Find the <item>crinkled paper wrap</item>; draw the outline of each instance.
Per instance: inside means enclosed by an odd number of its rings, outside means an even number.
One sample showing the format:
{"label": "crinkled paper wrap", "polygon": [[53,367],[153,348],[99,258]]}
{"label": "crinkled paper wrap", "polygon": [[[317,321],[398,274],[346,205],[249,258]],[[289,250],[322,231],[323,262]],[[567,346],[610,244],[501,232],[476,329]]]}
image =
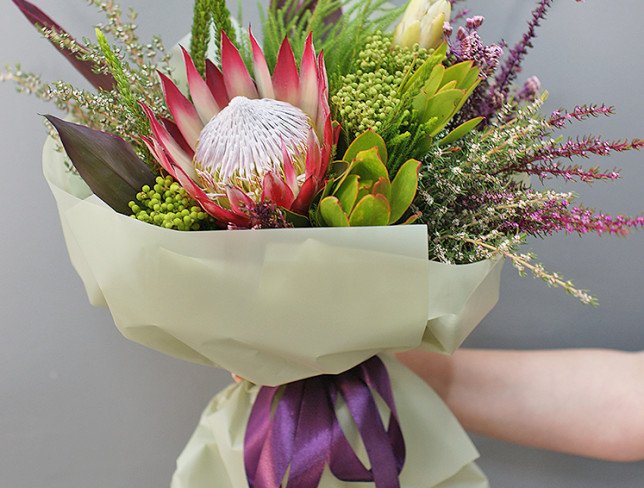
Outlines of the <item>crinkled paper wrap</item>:
{"label": "crinkled paper wrap", "polygon": [[129,339],[181,359],[221,367],[260,385],[278,385],[321,374],[339,374],[381,352],[417,348],[422,344],[435,351],[453,352],[496,302],[498,296],[500,263],[488,261],[466,266],[449,266],[427,260],[427,234],[424,226],[407,226],[339,229],[323,228],[234,231],[183,232],[159,228],[116,213],[90,193],[78,176],[65,170],[63,155],[53,150],[53,142],[48,140],[44,153],[44,172],[56,199],[71,260],[83,281],[92,304],[108,306],[120,331]]}
{"label": "crinkled paper wrap", "polygon": [[[43,154],[44,173],[55,196],[71,261],[83,282],[92,305],[109,307],[118,329],[129,339],[178,358],[227,369],[261,386],[282,384],[316,375],[341,373],[377,354],[381,354],[391,376],[408,455],[401,479],[403,488],[484,488],[489,484],[474,462],[478,454],[455,418],[427,385],[385,353],[419,347],[451,354],[498,301],[501,261],[486,261],[466,266],[450,266],[428,260],[426,227],[416,226],[340,229],[290,229],[251,231],[180,232],[155,227],[116,213],[95,197],[78,176],[66,170],[63,155],[55,151],[52,139],[47,140]],[[250,410],[259,387],[247,382],[227,388],[212,401],[179,461],[171,488],[240,488],[246,486],[243,464],[243,437]],[[343,483],[326,473],[320,488],[359,488],[373,485]]]}

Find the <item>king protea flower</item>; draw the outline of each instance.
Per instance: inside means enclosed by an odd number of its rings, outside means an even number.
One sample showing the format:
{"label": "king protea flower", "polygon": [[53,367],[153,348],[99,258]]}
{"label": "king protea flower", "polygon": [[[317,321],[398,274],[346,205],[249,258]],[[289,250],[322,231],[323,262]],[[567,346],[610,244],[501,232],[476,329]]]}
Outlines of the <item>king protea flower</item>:
{"label": "king protea flower", "polygon": [[285,39],[280,49],[274,73],[270,74],[262,49],[249,30],[252,49],[254,78],[249,73],[238,51],[226,35],[222,33],[221,54],[222,71],[207,59],[205,81],[199,74],[190,55],[183,49],[191,102],[166,75],[160,74],[168,108],[174,120],[158,120],[149,107],[143,107],[150,120],[152,136],[144,139],[155,158],[216,221],[225,226],[249,227],[250,221],[249,210],[259,203],[269,202],[294,213],[306,215],[315,195],[322,187],[339,131],[332,123],[328,99],[328,82],[322,53],[316,57],[311,36],[306,41],[299,73],[290,43]]}

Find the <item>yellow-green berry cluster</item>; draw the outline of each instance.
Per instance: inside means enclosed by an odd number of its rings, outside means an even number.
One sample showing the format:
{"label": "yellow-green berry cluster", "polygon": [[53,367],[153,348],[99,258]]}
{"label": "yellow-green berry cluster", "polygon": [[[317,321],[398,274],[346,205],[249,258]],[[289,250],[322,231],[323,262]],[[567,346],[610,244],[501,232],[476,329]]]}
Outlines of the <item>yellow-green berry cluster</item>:
{"label": "yellow-green berry cluster", "polygon": [[132,217],[138,220],[169,229],[174,229],[182,231],[193,231],[212,227],[212,219],[203,210],[171,176],[164,177],[158,176],[153,187],[147,185],[136,195],[136,200],[129,203],[132,213]]}
{"label": "yellow-green berry cluster", "polygon": [[[400,108],[402,94],[401,86],[406,76],[415,71],[429,56],[432,52],[421,48],[417,45],[412,48],[393,46],[391,35],[379,32],[370,37],[364,49],[359,56],[355,71],[343,77],[339,83],[340,89],[332,98],[336,117],[348,134],[354,136],[371,128],[378,133],[393,111]],[[409,112],[397,119],[404,120],[410,116]]]}

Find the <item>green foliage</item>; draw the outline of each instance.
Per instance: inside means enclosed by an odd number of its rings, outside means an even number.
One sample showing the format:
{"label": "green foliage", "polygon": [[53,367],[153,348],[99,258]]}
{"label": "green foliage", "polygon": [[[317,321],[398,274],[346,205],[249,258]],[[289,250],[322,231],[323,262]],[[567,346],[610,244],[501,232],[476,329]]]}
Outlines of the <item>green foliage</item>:
{"label": "green foliage", "polygon": [[[322,226],[338,227],[375,226],[391,225],[399,222],[411,205],[418,187],[418,170],[421,164],[415,160],[410,160],[403,164],[392,183],[387,166],[387,151],[384,141],[374,131],[367,131],[356,139],[346,152],[341,163],[337,163],[338,173],[330,180],[325,189],[315,215],[316,222]],[[405,222],[406,224],[415,220],[415,216]]]}
{"label": "green foliage", "polygon": [[[339,90],[332,98],[333,113],[342,125],[346,141],[350,141],[357,134],[369,129],[376,131],[385,141],[391,152],[388,165],[391,174],[395,173],[406,160],[422,158],[435,142],[435,138],[442,133],[462,107],[479,83],[479,70],[470,62],[464,62],[445,68],[447,45],[443,44],[433,52],[418,47],[408,48],[393,46],[391,36],[379,32],[370,37],[365,47],[359,55],[353,72],[342,77]],[[443,138],[439,143],[453,142],[464,136],[478,125],[482,119],[466,121]]]}
{"label": "green foliage", "polygon": [[[543,102],[539,102],[508,114],[508,123],[495,122],[481,131],[472,131],[457,141],[432,146],[424,159],[421,169],[419,190],[413,206],[423,213],[420,221],[428,226],[430,257],[445,262],[459,264],[474,262],[486,257],[481,254],[481,247],[471,243],[484,237],[486,245],[511,251],[517,249],[524,241],[524,237],[504,226],[508,223],[520,220],[521,213],[536,210],[547,198],[556,196],[552,192],[527,189],[529,181],[521,179],[510,173],[503,173],[501,169],[514,164],[528,154],[539,149],[544,142],[550,140],[551,130],[538,112]],[[508,205],[506,201],[478,200],[479,196],[517,194],[517,204]]]}
{"label": "green foliage", "polygon": [[213,14],[212,3],[213,0],[195,0],[193,18],[193,22],[191,34],[191,42],[190,51],[196,67],[200,74],[203,76],[205,71],[205,62],[208,48],[211,38],[211,31],[210,26]]}
{"label": "green foliage", "polygon": [[87,0],[89,4],[94,5],[106,18],[100,25],[101,33],[111,41],[107,46],[103,38],[103,47],[93,39],[83,38],[81,43],[67,34],[52,30],[42,30],[43,35],[62,51],[76,53],[79,61],[95,67],[98,73],[114,78],[112,71],[117,72],[120,79],[120,86],[111,90],[106,88],[97,90],[78,87],[66,81],[45,82],[38,76],[17,67],[0,72],[0,81],[13,81],[20,91],[33,94],[45,101],[52,102],[57,108],[77,122],[90,128],[115,134],[133,146],[139,157],[143,159],[152,167],[156,164],[139,135],[147,131],[148,125],[135,102],[142,101],[161,117],[169,117],[157,71],[172,73],[168,64],[169,56],[160,38],[156,36],[145,42],[140,39],[137,30],[137,13],[131,8],[125,13],[117,1]]}
{"label": "green foliage", "polygon": [[[153,36],[148,42],[143,42],[138,35],[136,22],[137,12],[129,8],[126,15],[117,1],[88,0],[89,4],[95,6],[106,18],[100,25],[103,46],[92,39],[83,38],[81,43],[67,33],[49,29],[42,29],[43,36],[64,52],[75,53],[79,62],[95,67],[97,73],[113,80],[112,71],[117,72],[121,86],[96,90],[78,87],[71,83],[63,81],[45,82],[41,77],[23,69],[19,66],[0,70],[0,81],[12,81],[20,92],[32,94],[44,101],[51,102],[60,110],[75,121],[92,129],[108,132],[120,137],[133,146],[138,156],[143,159],[153,168],[156,164],[139,135],[148,131],[148,125],[138,108],[137,101],[142,101],[161,117],[169,117],[157,71],[171,72],[168,64],[169,56],[159,36]],[[58,132],[51,130],[52,137],[58,138]],[[104,38],[108,36],[112,39],[109,45]]]}
{"label": "green foliage", "polygon": [[148,121],[138,102],[137,96],[133,93],[130,81],[126,74],[125,69],[123,64],[112,49],[102,31],[97,28],[96,31],[97,42],[103,52],[106,61],[112,75],[116,81],[118,92],[124,108],[129,111],[135,120],[137,120],[137,127],[140,135],[147,135],[150,131]]}
{"label": "green foliage", "polygon": [[441,64],[435,65],[420,91],[414,98],[414,108],[420,123],[425,123],[435,118],[432,128],[428,135],[432,138],[440,133],[461,109],[480,82],[479,74],[480,70],[474,66],[472,61],[465,61],[447,68]]}
{"label": "green foliage", "polygon": [[226,0],[195,0],[191,41],[191,55],[199,72],[203,76],[205,69],[205,63],[211,38],[211,26],[214,26],[214,38],[218,53],[220,52],[221,44],[221,33],[224,32],[231,40],[236,45],[237,41],[234,31],[231,19],[231,14],[226,4]]}
{"label": "green foliage", "polygon": [[[393,46],[391,35],[379,32],[371,36],[364,48],[359,54],[353,71],[340,79],[340,86],[336,94],[331,97],[335,118],[341,123],[345,136],[348,141],[370,128],[381,134],[391,132],[392,136],[399,133],[401,127],[405,127],[410,123],[411,113],[411,102],[405,108],[402,103],[402,85],[412,72],[421,65],[430,55],[429,51],[418,48],[402,48]],[[393,137],[386,137],[388,143]],[[393,124],[395,128],[388,127]]]}
{"label": "green foliage", "polygon": [[218,52],[220,52],[221,44],[221,33],[224,32],[231,40],[235,45],[236,39],[234,35],[234,31],[231,19],[231,14],[226,5],[226,0],[212,0],[212,18],[215,29],[215,40]]}
{"label": "green foliage", "polygon": [[[273,6],[265,9],[260,6],[260,12],[264,36],[264,50],[269,66],[274,68],[279,47],[287,35],[293,46],[297,59],[300,58],[306,38],[312,31],[316,50],[324,50],[330,84],[330,93],[334,94],[339,89],[341,77],[349,73],[355,65],[359,55],[375,32],[387,30],[393,22],[401,16],[405,7],[394,7],[386,0],[366,0],[357,2],[349,0],[319,0],[315,8],[304,12],[299,16],[284,15],[297,4],[297,0],[288,0],[281,10]],[[343,9],[343,15],[334,23],[326,22],[339,8]]]}
{"label": "green foliage", "polygon": [[152,187],[145,184],[136,196],[136,200],[129,203],[133,218],[148,223],[169,229],[184,231],[194,231],[214,228],[214,222],[195,201],[191,199],[183,188],[169,176],[156,178],[156,184]]}

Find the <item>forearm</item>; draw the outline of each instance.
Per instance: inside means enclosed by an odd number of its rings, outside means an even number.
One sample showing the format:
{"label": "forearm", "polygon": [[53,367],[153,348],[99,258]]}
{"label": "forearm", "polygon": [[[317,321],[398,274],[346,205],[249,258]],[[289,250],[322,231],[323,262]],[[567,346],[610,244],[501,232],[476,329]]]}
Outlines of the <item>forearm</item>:
{"label": "forearm", "polygon": [[451,358],[417,351],[401,354],[399,358],[428,382],[443,398],[466,428],[473,432],[524,445],[580,455],[618,461],[631,461],[644,459],[644,358],[642,354],[594,350],[537,351],[532,352],[506,351],[461,350]]}

